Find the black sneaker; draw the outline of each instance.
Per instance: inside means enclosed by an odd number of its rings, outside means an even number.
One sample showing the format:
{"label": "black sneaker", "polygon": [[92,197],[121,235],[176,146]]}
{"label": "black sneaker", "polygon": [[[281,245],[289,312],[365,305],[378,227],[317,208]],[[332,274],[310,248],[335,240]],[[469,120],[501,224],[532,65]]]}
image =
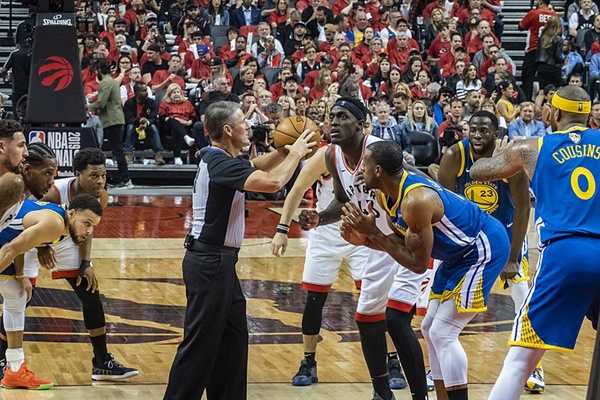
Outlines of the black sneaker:
{"label": "black sneaker", "polygon": [[408,385],[404,376],[398,359],[393,358],[388,361],[388,368],[390,388],[395,390],[402,389],[406,388]]}
{"label": "black sneaker", "polygon": [[138,370],[126,367],[114,360],[114,356],[110,353],[108,353],[105,362],[101,365],[96,364],[95,358],[92,359],[92,380],[120,380],[129,378],[138,375]]}
{"label": "black sneaker", "polygon": [[318,382],[316,361],[312,361],[306,358],[301,361],[300,367],[296,375],[292,379],[292,386],[308,386],[312,384]]}

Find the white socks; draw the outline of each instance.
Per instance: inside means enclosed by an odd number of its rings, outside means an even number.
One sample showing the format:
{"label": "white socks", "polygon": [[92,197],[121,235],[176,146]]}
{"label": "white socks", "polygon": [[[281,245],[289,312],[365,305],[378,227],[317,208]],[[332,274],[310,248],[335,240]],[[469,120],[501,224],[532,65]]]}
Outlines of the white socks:
{"label": "white socks", "polygon": [[183,139],[188,146],[193,146],[191,145],[195,144],[195,139],[192,138],[188,135],[184,135]]}
{"label": "white socks", "polygon": [[6,359],[9,367],[12,371],[17,372],[25,361],[24,351],[23,348],[14,349],[8,348],[6,351]]}
{"label": "white socks", "polygon": [[181,158],[179,157],[175,157],[174,160],[174,164],[177,165],[183,165],[183,162]]}

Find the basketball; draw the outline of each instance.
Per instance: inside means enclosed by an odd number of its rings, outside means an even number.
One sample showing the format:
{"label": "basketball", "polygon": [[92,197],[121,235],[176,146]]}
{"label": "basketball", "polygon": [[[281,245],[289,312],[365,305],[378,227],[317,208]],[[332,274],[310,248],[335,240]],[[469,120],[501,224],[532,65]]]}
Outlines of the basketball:
{"label": "basketball", "polygon": [[308,130],[318,132],[310,140],[317,142],[317,145],[312,147],[311,150],[304,159],[307,159],[314,155],[318,149],[321,139],[319,127],[309,118],[301,116],[292,116],[283,120],[276,129],[274,135],[274,144],[278,151],[284,155],[288,154],[285,145],[292,145],[296,140],[304,131]]}

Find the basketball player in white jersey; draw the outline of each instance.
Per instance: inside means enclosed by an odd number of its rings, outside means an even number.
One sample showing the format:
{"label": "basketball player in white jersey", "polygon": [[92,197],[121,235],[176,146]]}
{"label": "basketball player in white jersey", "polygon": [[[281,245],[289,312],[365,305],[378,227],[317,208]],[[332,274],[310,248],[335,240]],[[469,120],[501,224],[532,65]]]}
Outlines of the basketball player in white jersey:
{"label": "basketball player in white jersey", "polygon": [[22,125],[16,121],[12,120],[0,120],[0,177],[6,176],[0,183],[0,230],[4,229],[12,220],[19,210],[21,204],[22,196],[18,196],[16,202],[14,196],[21,191],[22,194],[23,181],[20,175],[22,163],[28,154]]}
{"label": "basketball player in white jersey", "polygon": [[[422,351],[418,340],[410,325],[417,300],[421,291],[422,276],[399,266],[387,253],[371,250],[363,272],[361,291],[355,316],[361,337],[363,352],[371,377],[374,390],[374,400],[389,400],[395,398],[389,387],[386,357],[386,345],[385,334],[386,326],[396,346],[400,360],[409,383],[413,400],[420,399],[427,399],[427,388]],[[371,136],[363,137],[362,129],[367,113],[363,104],[355,98],[339,98],[331,109],[331,140],[333,145],[327,149],[325,157],[327,168],[333,178],[335,198],[323,212],[303,210],[299,219],[302,228],[307,230],[339,221],[344,203],[351,201],[363,210],[367,210],[367,204],[373,204],[382,218],[378,218],[378,226],[391,234],[383,210],[376,204],[374,191],[366,189],[365,185],[357,179],[357,173],[361,168],[365,146],[381,139]]]}
{"label": "basketball player in white jersey", "polygon": [[[93,348],[94,356],[92,360],[92,380],[117,380],[129,378],[138,374],[136,369],[126,367],[114,360],[113,355],[107,351],[105,314],[98,289],[98,282],[90,259],[92,238],[91,236],[80,245],[76,244],[68,237],[51,246],[26,253],[25,258],[26,268],[37,268],[38,265],[51,270],[53,279],[65,279],[73,289],[82,303],[82,308],[85,326],[88,331]],[[79,151],[75,156],[73,163],[75,177],[59,179],[55,181],[53,188],[43,197],[44,201],[60,204],[69,204],[72,198],[83,193],[91,195],[98,199],[103,208],[107,205],[108,195],[105,189],[106,179],[105,157],[100,148],[87,148]],[[82,284],[83,278],[87,282]]]}

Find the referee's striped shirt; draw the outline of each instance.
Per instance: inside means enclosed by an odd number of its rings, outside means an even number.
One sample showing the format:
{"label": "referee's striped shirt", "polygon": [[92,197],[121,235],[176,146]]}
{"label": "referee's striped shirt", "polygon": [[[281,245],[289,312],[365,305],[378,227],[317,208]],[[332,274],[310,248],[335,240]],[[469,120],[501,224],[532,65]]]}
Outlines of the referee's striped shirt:
{"label": "referee's striped shirt", "polygon": [[248,160],[232,157],[223,150],[208,146],[201,151],[201,160],[195,180],[193,196],[193,221],[191,233],[193,237],[204,243],[221,246],[240,248],[243,240],[245,225],[244,219],[245,203],[245,195],[242,189],[246,180],[255,170]]}

